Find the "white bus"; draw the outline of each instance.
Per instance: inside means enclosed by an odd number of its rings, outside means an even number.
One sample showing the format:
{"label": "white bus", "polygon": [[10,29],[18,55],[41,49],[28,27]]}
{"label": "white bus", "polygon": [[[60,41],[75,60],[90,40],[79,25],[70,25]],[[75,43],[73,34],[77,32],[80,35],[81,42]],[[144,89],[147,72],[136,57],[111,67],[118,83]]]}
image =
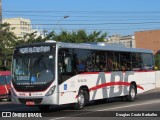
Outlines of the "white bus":
{"label": "white bus", "polygon": [[155,88],[155,71],[153,70],[154,66],[153,52],[150,50],[131,48],[127,48],[123,46],[115,45],[95,44],[89,43],[87,44],[83,43],[79,44],[71,43],[66,43],[51,41],[47,41],[43,43],[30,44],[26,45],[17,46],[14,51],[12,65],[12,71],[11,94],[12,102],[14,103],[30,105],[35,105],[42,109],[48,109],[50,105],[58,105],[74,103],[75,109],[81,109],[85,106],[88,101],[103,99],[120,96],[125,96],[128,101],[134,101],[137,93],[141,93]]}

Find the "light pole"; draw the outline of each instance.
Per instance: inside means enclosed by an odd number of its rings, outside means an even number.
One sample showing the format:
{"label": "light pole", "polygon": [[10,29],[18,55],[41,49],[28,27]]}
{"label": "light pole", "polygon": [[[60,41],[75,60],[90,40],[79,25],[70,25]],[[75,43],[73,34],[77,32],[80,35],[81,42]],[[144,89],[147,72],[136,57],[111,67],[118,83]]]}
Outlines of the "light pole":
{"label": "light pole", "polygon": [[[55,27],[53,29],[54,31],[57,25],[59,25],[60,22],[65,19],[69,17],[68,15],[64,16],[62,17],[64,18],[59,19],[55,25]],[[60,28],[62,32],[61,24],[60,27]]]}

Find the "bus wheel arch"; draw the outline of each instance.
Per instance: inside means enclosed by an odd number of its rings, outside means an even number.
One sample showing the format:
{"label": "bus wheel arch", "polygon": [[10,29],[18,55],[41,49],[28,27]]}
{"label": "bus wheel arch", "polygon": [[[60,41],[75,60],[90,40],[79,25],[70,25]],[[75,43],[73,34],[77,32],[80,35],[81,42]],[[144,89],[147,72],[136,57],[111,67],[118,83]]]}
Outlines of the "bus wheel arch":
{"label": "bus wheel arch", "polygon": [[79,91],[77,97],[77,103],[75,103],[74,108],[77,109],[83,109],[88,102],[89,100],[89,90],[87,86],[81,86],[79,89]]}
{"label": "bus wheel arch", "polygon": [[137,85],[135,81],[133,81],[129,84],[134,85],[136,92],[137,95]]}
{"label": "bus wheel arch", "polygon": [[126,100],[132,102],[130,101],[134,101],[136,97],[137,91],[137,86],[135,82],[131,82],[129,90],[129,95],[126,96]]}

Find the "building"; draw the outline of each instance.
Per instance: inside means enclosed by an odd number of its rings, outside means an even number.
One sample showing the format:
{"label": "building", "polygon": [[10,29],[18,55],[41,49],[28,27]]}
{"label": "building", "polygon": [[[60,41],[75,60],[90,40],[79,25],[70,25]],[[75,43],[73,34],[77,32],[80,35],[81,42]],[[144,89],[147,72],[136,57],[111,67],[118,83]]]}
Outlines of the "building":
{"label": "building", "polygon": [[116,35],[112,35],[111,37],[110,35],[106,42],[109,43],[113,43],[122,44],[126,46],[128,48],[135,48],[136,46],[135,45],[135,41],[134,36],[130,35],[126,36]]}
{"label": "building", "polygon": [[142,48],[149,49],[153,50],[154,54],[156,54],[160,52],[160,30],[149,30],[147,31],[143,31],[135,32],[135,37],[136,47],[138,48]]}
{"label": "building", "polygon": [[135,41],[134,36],[130,35],[126,36],[124,36],[120,37],[119,42],[119,44],[123,44],[128,48],[135,48],[136,46],[135,45]]}
{"label": "building", "polygon": [[8,19],[3,19],[3,23],[5,23],[5,22],[10,24],[11,27],[16,28],[12,30],[15,34],[17,37],[23,37],[25,34],[30,33],[32,32],[31,23],[32,22],[28,19],[22,18],[6,18]]}
{"label": "building", "polygon": [[2,1],[0,0],[0,25],[2,22]]}

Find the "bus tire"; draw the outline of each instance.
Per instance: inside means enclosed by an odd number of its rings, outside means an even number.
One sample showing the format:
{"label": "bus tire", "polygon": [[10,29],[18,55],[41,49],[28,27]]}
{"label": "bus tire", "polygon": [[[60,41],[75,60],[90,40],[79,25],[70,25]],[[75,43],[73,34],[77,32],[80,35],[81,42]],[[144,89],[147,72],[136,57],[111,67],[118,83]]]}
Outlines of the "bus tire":
{"label": "bus tire", "polygon": [[136,97],[136,89],[134,85],[132,84],[131,83],[129,91],[129,95],[126,96],[126,100],[129,101],[134,101]]}
{"label": "bus tire", "polygon": [[51,105],[39,105],[38,107],[41,111],[45,111],[49,110],[50,106]]}
{"label": "bus tire", "polygon": [[77,103],[74,104],[74,109],[79,110],[84,108],[87,102],[88,94],[88,92],[86,90],[80,89],[78,95],[77,99]]}

